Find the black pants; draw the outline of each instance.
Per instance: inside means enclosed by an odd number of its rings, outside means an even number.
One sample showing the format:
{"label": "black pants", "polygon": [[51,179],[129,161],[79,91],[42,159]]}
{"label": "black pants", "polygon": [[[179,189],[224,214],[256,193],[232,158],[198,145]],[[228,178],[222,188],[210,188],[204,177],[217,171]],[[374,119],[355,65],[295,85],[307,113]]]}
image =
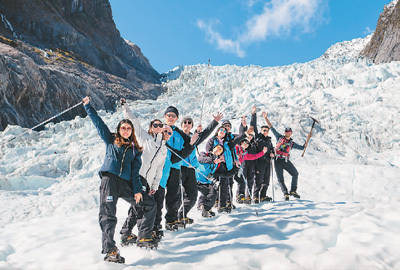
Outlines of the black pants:
{"label": "black pants", "polygon": [[[161,227],[162,213],[162,211],[164,200],[165,189],[160,186],[156,192],[153,196],[154,199],[156,204],[156,212],[154,224],[154,230]],[[139,213],[136,212],[135,208],[131,206],[128,212],[128,216],[124,223],[122,228],[120,232],[121,235],[127,236],[131,235],[133,229],[137,222],[137,217]]]}
{"label": "black pants", "polygon": [[173,222],[178,220],[178,211],[180,204],[181,197],[179,181],[180,181],[180,170],[172,168],[171,167],[169,178],[168,178],[166,187],[167,189],[165,198],[166,202],[166,208],[167,212],[165,216],[166,222],[168,223]]}
{"label": "black pants", "polygon": [[106,253],[112,250],[115,246],[114,235],[117,222],[116,213],[116,207],[118,199],[121,198],[129,202],[134,209],[137,216],[137,222],[139,233],[139,238],[150,238],[154,223],[156,207],[153,199],[145,193],[142,193],[143,197],[143,201],[138,204],[136,204],[132,187],[132,183],[109,173],[103,173],[101,181],[100,192],[99,222],[102,232],[102,253]]}
{"label": "black pants", "polygon": [[269,159],[263,159],[265,158],[257,160],[256,169],[256,178],[255,176],[256,184],[254,194],[255,199],[256,198],[265,198],[266,196],[270,181],[271,168],[270,163],[271,165],[271,160]]}
{"label": "black pants", "polygon": [[213,206],[216,200],[217,196],[217,192],[213,184],[204,184],[198,183],[197,186],[198,186],[198,190],[201,194],[199,198],[198,205],[199,209],[203,206],[206,211],[209,211]]}
{"label": "black pants", "polygon": [[242,173],[241,172],[234,175],[234,179],[237,183],[238,186],[236,194],[237,198],[240,195],[245,195],[246,185],[244,178]]}
{"label": "black pants", "polygon": [[218,197],[219,201],[219,206],[222,207],[226,207],[227,203],[228,202],[232,202],[231,197],[232,199],[233,194],[232,193],[233,181],[233,177],[219,177]]}
{"label": "black pants", "polygon": [[[196,203],[197,198],[198,194],[198,190],[195,172],[194,168],[190,168],[183,166],[181,168],[181,179],[184,191],[184,207],[181,208],[179,214],[179,218],[186,217],[188,213],[193,207]],[[179,201],[178,208],[178,210],[182,203],[182,202],[181,198]]]}
{"label": "black pants", "polygon": [[245,179],[247,182],[247,188],[245,192],[246,193],[246,197],[252,197],[254,181],[255,179],[255,165],[256,165],[255,161],[251,160],[247,160],[249,161],[245,161],[243,165],[243,175]]}
{"label": "black pants", "polygon": [[298,172],[297,170],[291,162],[290,160],[286,161],[285,159],[278,158],[275,162],[275,170],[277,175],[278,181],[281,187],[282,192],[285,194],[289,193],[288,192],[287,188],[284,182],[283,171],[284,170],[285,170],[292,176],[291,189],[290,191],[296,191],[297,189],[298,176]]}

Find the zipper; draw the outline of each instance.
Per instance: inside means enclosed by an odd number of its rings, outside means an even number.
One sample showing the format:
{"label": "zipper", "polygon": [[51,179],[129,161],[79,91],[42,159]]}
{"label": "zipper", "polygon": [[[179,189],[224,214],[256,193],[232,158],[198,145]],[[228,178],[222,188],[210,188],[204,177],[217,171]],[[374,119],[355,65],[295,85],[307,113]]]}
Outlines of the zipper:
{"label": "zipper", "polygon": [[129,146],[125,148],[122,159],[120,171],[119,177],[121,177],[123,169],[123,165],[126,153],[129,147]]}
{"label": "zipper", "polygon": [[150,170],[153,162],[155,158],[158,154],[162,146],[162,141],[161,139],[160,145],[155,154],[150,162],[149,169],[147,170],[145,179],[147,180],[147,177]]}

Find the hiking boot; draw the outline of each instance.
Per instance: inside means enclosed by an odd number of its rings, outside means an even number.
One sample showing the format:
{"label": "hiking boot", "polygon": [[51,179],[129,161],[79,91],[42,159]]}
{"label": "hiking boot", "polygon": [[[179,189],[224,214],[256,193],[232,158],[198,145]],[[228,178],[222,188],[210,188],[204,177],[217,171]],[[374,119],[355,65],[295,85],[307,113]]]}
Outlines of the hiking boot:
{"label": "hiking boot", "polygon": [[134,234],[129,234],[131,235],[122,235],[121,238],[121,246],[127,246],[131,245],[136,244],[137,238],[138,237]]}
{"label": "hiking boot", "polygon": [[210,210],[208,212],[214,217],[216,215],[215,212],[214,212]]}
{"label": "hiking boot", "polygon": [[212,211],[208,211],[203,209],[201,215],[203,216],[201,217],[211,218],[216,214],[214,212],[214,215],[210,212]]}
{"label": "hiking boot", "polygon": [[125,263],[125,258],[121,256],[120,255],[119,251],[117,247],[115,247],[110,251],[108,252],[104,258],[104,261],[116,263]]}
{"label": "hiking boot", "polygon": [[257,198],[253,198],[255,199],[253,200],[255,204],[259,204],[260,202],[260,201],[258,197],[255,197]]}
{"label": "hiking boot", "polygon": [[238,195],[236,201],[238,202],[236,203],[243,204],[245,201],[245,195],[243,194],[239,194],[241,195]]}
{"label": "hiking boot", "polygon": [[193,224],[194,220],[190,218],[186,217],[187,218],[182,218],[178,220],[177,225],[180,227],[185,227],[186,225]]}
{"label": "hiking boot", "polygon": [[285,201],[289,201],[289,194],[285,193],[287,194],[284,194]]}
{"label": "hiking boot", "polygon": [[137,246],[143,248],[143,247],[147,249],[157,249],[158,245],[158,241],[153,238],[142,238],[137,241]]}
{"label": "hiking boot", "polygon": [[219,204],[219,200],[217,199],[214,204],[214,207],[217,208]]}
{"label": "hiking boot", "polygon": [[268,196],[264,196],[266,197],[261,197],[261,202],[270,201],[272,201],[272,198]]}
{"label": "hiking boot", "polygon": [[166,230],[173,231],[178,231],[178,221],[173,221],[171,222],[166,222],[165,227]]}
{"label": "hiking boot", "polygon": [[251,204],[251,200],[252,201],[250,197],[246,197],[244,201],[244,204]]}
{"label": "hiking boot", "polygon": [[231,208],[229,207],[222,207],[218,208],[218,213],[224,213],[222,212],[229,213],[231,212]]}
{"label": "hiking boot", "polygon": [[152,238],[158,242],[160,242],[162,238],[164,235],[163,231],[161,230],[153,230],[152,233]]}
{"label": "hiking boot", "polygon": [[231,209],[232,210],[236,209],[236,206],[229,201],[226,202],[226,207]]}
{"label": "hiking boot", "polygon": [[291,191],[290,194],[292,196],[299,199],[300,197],[300,195],[295,191]]}

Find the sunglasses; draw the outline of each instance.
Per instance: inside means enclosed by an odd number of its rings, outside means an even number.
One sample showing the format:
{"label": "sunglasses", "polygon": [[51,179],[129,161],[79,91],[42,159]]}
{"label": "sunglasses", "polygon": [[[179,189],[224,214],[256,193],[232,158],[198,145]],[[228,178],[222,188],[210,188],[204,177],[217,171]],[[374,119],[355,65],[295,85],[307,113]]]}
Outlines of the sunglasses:
{"label": "sunglasses", "polygon": [[226,133],[227,131],[224,129],[219,129],[219,133],[220,132]]}
{"label": "sunglasses", "polygon": [[270,130],[268,129],[263,129],[262,132],[268,132]]}
{"label": "sunglasses", "polygon": [[120,130],[127,131],[129,131],[133,129],[130,127],[120,127]]}
{"label": "sunglasses", "polygon": [[172,132],[165,130],[162,132],[165,134],[172,135]]}
{"label": "sunglasses", "polygon": [[189,120],[186,120],[182,122],[185,124],[191,124],[193,123]]}
{"label": "sunglasses", "polygon": [[222,125],[227,128],[231,128],[231,125],[229,124],[224,124],[226,125]]}
{"label": "sunglasses", "polygon": [[158,124],[157,123],[153,123],[152,126],[155,128],[162,128],[163,126],[163,124],[162,123]]}
{"label": "sunglasses", "polygon": [[166,116],[170,118],[177,118],[177,116],[173,113],[167,113]]}

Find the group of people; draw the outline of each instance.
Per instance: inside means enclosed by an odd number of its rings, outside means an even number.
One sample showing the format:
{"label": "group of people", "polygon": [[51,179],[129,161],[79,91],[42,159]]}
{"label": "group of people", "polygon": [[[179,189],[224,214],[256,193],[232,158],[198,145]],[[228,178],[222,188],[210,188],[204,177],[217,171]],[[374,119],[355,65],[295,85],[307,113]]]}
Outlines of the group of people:
{"label": "group of people", "polygon": [[[213,114],[213,119],[204,130],[199,124],[193,133],[194,122],[191,117],[183,117],[178,128],[179,110],[173,106],[169,106],[164,113],[164,122],[157,118],[150,121],[148,130],[143,129],[139,121],[134,117],[125,100],[120,99],[125,118],[119,122],[115,133],[112,133],[90,104],[90,97],[85,97],[82,104],[106,146],[105,158],[99,173],[101,180],[99,221],[102,233],[102,251],[105,261],[124,263],[114,240],[115,227],[117,222],[116,209],[118,198],[124,199],[131,205],[120,233],[122,246],[135,244],[140,247],[155,248],[163,236],[162,223],[162,211],[165,203],[166,214],[164,228],[173,232],[195,221],[187,216],[197,202],[197,208],[205,218],[211,218],[216,215],[211,208],[216,207],[218,213],[230,213],[235,207],[233,202],[250,204],[271,201],[267,194],[273,163],[285,200],[289,200],[289,196],[300,198],[297,189],[298,172],[290,160],[290,149],[304,149],[307,145],[296,144],[291,137],[292,129],[287,127],[283,136],[272,125],[264,111],[262,115],[266,122],[258,132],[256,106],[252,107],[250,127],[247,126],[246,117],[242,117],[238,135],[231,132],[232,126],[229,120],[222,120],[223,115],[219,113]],[[286,187],[283,176],[284,169],[292,176],[290,191]],[[199,152],[198,146],[210,136],[203,152]],[[275,148],[268,134],[271,129],[277,142]],[[236,195],[232,191],[234,180],[238,185]],[[135,225],[138,230],[138,235],[131,233]]]}

